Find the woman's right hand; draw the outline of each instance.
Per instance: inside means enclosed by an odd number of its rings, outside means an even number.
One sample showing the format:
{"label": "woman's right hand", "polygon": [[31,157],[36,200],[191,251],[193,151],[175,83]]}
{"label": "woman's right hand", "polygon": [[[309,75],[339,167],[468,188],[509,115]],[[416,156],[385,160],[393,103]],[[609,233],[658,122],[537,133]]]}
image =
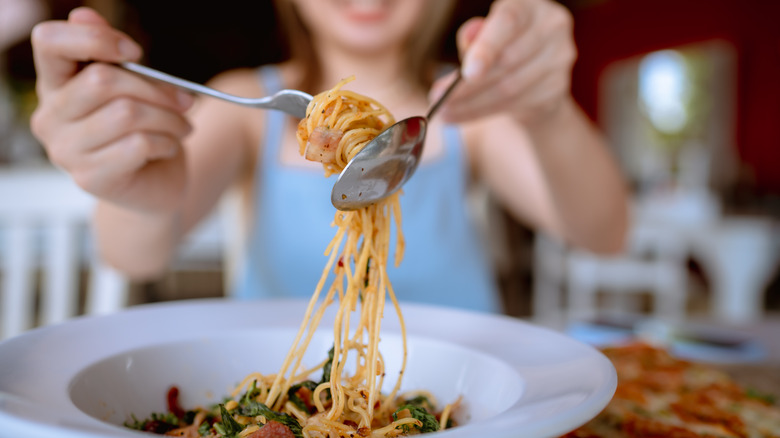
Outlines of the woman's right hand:
{"label": "woman's right hand", "polygon": [[136,61],[142,56],[141,48],[126,35],[114,29],[92,9],[80,8],[71,12],[68,21],[51,21],[38,24],[31,34],[37,73],[37,90],[40,102],[31,120],[33,132],[43,144],[51,161],[71,174],[76,183],[99,198],[126,208],[153,213],[171,212],[177,208],[183,198],[186,183],[185,160],[181,141],[192,130],[184,114],[193,102],[193,97],[170,86],[145,80],[112,64],[124,61]]}

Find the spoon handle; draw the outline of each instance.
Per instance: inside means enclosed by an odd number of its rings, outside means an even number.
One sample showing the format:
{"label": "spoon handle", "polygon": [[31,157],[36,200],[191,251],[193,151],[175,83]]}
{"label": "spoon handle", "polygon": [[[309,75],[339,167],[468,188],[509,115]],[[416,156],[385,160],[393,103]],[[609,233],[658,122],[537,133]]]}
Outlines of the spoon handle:
{"label": "spoon handle", "polygon": [[439,108],[444,101],[451,93],[457,84],[461,81],[462,77],[460,70],[458,67],[456,77],[446,90],[441,96],[433,105],[429,110],[426,116],[426,119],[430,120],[434,114]]}

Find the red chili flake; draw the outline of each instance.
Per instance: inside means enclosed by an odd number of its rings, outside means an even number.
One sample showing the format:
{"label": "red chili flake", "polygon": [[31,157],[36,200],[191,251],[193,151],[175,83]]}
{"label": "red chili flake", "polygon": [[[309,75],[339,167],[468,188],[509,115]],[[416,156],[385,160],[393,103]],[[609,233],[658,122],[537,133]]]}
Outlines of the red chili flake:
{"label": "red chili flake", "polygon": [[338,267],[344,267],[343,258],[343,256],[341,256],[338,260]]}
{"label": "red chili flake", "polygon": [[176,386],[172,386],[169,390],[167,394],[167,401],[168,411],[170,412],[178,418],[183,418],[186,412],[180,407],[178,398],[179,396],[179,391]]}

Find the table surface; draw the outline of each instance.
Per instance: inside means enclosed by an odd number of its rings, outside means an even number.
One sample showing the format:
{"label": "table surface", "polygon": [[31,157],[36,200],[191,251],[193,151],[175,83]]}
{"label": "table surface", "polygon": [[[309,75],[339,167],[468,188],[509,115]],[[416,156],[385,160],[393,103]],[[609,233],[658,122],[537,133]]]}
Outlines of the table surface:
{"label": "table surface", "polygon": [[766,359],[755,363],[720,365],[715,366],[730,374],[738,383],[747,388],[752,388],[762,392],[772,394],[780,401],[780,314],[768,314],[760,321],[739,327],[733,327],[734,330],[744,333],[760,343],[767,351]]}
{"label": "table surface", "polygon": [[[694,325],[714,328],[720,330],[726,330],[743,335],[758,343],[764,348],[766,355],[761,361],[752,362],[721,364],[710,364],[710,366],[723,371],[730,375],[735,381],[745,388],[750,388],[760,392],[773,395],[780,401],[780,313],[769,313],[757,321],[745,324],[737,325],[720,322],[709,318],[692,318],[686,322]],[[561,320],[546,320],[534,322],[562,332],[567,325]]]}

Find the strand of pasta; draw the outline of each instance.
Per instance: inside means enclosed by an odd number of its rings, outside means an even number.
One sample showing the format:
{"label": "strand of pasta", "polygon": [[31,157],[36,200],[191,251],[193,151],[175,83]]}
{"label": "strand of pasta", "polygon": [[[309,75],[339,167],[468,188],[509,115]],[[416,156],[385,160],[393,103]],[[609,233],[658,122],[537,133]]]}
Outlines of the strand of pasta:
{"label": "strand of pasta", "polygon": [[[405,369],[407,360],[406,327],[386,270],[390,244],[390,230],[393,220],[397,229],[395,264],[402,258],[405,245],[401,231],[400,203],[397,194],[386,200],[355,212],[336,212],[333,223],[338,230],[325,251],[328,261],[310,301],[294,341],[277,375],[265,377],[254,375],[254,379],[262,382],[267,391],[262,391],[266,405],[275,409],[285,409],[301,420],[307,415],[287,401],[285,395],[294,381],[308,375],[312,370],[300,371],[303,358],[326,309],[337,295],[339,304],[333,326],[334,344],[330,380],[316,386],[312,394],[315,407],[322,415],[304,424],[303,434],[308,437],[315,431],[331,437],[331,432],[353,432],[343,421],[350,418],[359,421],[359,427],[371,429],[376,406],[383,416],[391,408]],[[310,133],[320,127],[341,131],[334,163],[323,165],[326,175],[339,172],[354,156],[388,124],[395,122],[387,110],[376,101],[340,88],[353,78],[347,78],[330,90],[315,97],[307,111],[307,117],[300,124],[297,134],[303,154]],[[384,360],[378,348],[384,307],[388,294],[393,304],[401,325],[403,344],[402,367],[390,396],[386,397],[379,393],[384,381]],[[394,435],[396,426],[420,422],[413,419],[401,419],[372,432],[372,436]],[[355,370],[351,377],[345,377],[345,368],[351,354],[355,354]],[[335,276],[321,304],[317,305],[331,271]],[[326,414],[322,398],[327,389],[332,405]],[[236,391],[248,386],[253,378],[247,376]],[[352,327],[351,315],[356,312],[359,317],[356,325]],[[266,379],[272,379],[270,387],[265,385]]]}
{"label": "strand of pasta", "polygon": [[[358,237],[354,233],[350,231],[340,260],[342,261],[341,265],[337,271],[340,277],[346,276],[347,280],[347,289],[340,299],[340,303],[334,323],[334,349],[330,380],[331,386],[331,394],[333,401],[331,409],[327,417],[332,420],[339,417],[343,411],[345,400],[340,377],[343,372],[343,368],[348,350],[346,347],[342,353],[342,337],[347,337],[348,333],[344,332],[345,328],[344,315],[348,313],[347,300],[351,290],[354,286],[354,281],[349,281],[353,276],[349,261],[351,254],[352,248],[356,246]],[[349,226],[353,219],[355,213],[349,212],[342,215],[345,220],[341,226]],[[347,317],[346,327],[348,330],[349,319]],[[341,279],[337,277],[336,282],[342,283]]]}
{"label": "strand of pasta", "polygon": [[[389,400],[393,400],[400,389],[401,382],[406,368],[408,353],[407,334],[405,321],[398,301],[392,285],[388,281],[387,292],[390,297],[399,320],[399,325],[401,330],[402,344],[402,364],[400,372],[393,389],[388,396]],[[398,194],[390,198],[393,202],[393,210],[397,226],[396,253],[396,265],[400,262],[398,255],[399,252],[403,253],[403,235],[400,226],[400,205],[398,201]]]}
{"label": "strand of pasta", "polygon": [[[270,406],[274,405],[277,399],[282,392],[287,390],[283,387],[289,387],[289,382],[284,382],[284,377],[292,361],[297,357],[304,354],[296,350],[305,330],[314,322],[311,317],[314,308],[327,278],[328,273],[332,267],[337,255],[337,251],[332,251],[321,278],[317,285],[308,305],[301,325],[291,348],[273,384],[265,401],[266,405]],[[337,242],[334,247],[338,248],[343,237],[343,232],[338,232],[334,238]],[[323,313],[325,308],[321,305]],[[308,347],[308,342],[303,346]],[[307,339],[310,340],[311,334]],[[325,301],[327,303],[327,297]]]}
{"label": "strand of pasta", "polygon": [[462,401],[462,394],[452,403],[446,405],[442,411],[440,418],[440,430],[447,428],[447,424],[453,411],[459,406]]}

